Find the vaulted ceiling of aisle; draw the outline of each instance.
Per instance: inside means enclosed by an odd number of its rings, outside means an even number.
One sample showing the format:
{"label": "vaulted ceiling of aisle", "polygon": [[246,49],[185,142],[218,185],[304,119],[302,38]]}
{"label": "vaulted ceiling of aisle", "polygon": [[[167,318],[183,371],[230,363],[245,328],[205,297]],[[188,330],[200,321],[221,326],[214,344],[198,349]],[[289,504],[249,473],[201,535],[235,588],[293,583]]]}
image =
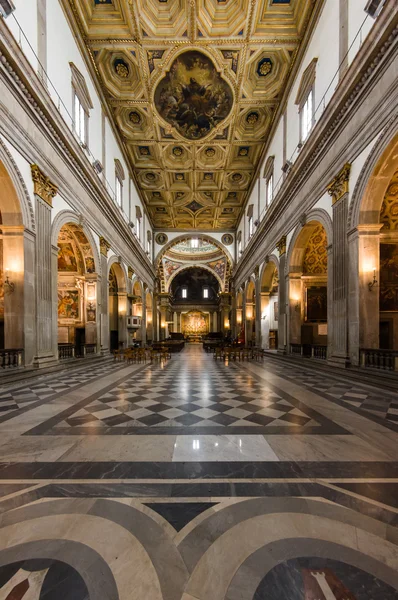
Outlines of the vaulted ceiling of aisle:
{"label": "vaulted ceiling of aisle", "polygon": [[226,230],[235,229],[288,77],[310,19],[314,4],[313,0],[65,0],[74,26],[82,37],[129,156],[136,181],[156,229],[179,229]]}

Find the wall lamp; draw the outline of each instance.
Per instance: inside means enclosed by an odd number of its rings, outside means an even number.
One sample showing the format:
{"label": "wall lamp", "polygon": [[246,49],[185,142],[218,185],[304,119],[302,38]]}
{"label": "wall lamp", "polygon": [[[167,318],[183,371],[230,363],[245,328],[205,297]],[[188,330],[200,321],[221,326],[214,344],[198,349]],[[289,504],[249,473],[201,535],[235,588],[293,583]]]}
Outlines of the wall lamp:
{"label": "wall lamp", "polygon": [[374,268],[373,271],[373,281],[368,283],[369,292],[370,291],[374,288],[373,287],[379,282],[377,282],[376,273],[376,268]]}
{"label": "wall lamp", "polygon": [[5,294],[9,295],[13,293],[15,289],[15,284],[9,280],[8,269],[6,269],[6,277],[3,285]]}

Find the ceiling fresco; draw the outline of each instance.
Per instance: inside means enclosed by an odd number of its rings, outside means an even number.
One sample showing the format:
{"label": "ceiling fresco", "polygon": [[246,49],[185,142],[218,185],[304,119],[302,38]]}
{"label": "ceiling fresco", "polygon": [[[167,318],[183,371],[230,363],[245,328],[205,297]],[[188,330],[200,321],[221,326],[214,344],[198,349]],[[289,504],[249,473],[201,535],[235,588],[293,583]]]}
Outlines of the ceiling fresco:
{"label": "ceiling fresco", "polygon": [[233,230],[236,226],[297,52],[310,21],[315,1],[309,0],[63,0],[66,11],[88,54],[115,120],[130,161],[135,180],[156,229],[172,229]]}

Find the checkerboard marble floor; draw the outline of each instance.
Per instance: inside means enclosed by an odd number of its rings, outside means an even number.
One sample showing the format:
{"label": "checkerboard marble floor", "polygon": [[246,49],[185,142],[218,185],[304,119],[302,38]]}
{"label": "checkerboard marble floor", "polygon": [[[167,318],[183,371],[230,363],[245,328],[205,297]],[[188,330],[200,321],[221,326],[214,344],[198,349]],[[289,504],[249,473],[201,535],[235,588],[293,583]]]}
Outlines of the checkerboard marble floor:
{"label": "checkerboard marble floor", "polygon": [[211,355],[206,355],[200,346],[193,346],[187,351],[174,357],[165,364],[143,365],[139,370],[102,393],[98,393],[61,414],[57,423],[52,418],[46,431],[46,423],[38,430],[55,435],[77,435],[81,433],[105,435],[156,433],[169,434],[175,430],[180,434],[196,432],[206,434],[229,432],[242,433],[291,431],[297,433],[337,433],[337,428],[333,428],[333,424],[318,413],[276,387],[233,365],[227,365],[215,361]]}
{"label": "checkerboard marble floor", "polygon": [[398,423],[398,399],[397,395],[391,394],[384,390],[372,391],[367,387],[350,381],[343,377],[332,376],[301,366],[296,366],[289,364],[288,369],[283,363],[270,359],[266,359],[266,367],[277,373],[282,374],[284,378],[297,382],[305,387],[324,394],[331,399],[337,399],[349,405],[362,410],[393,423]]}
{"label": "checkerboard marble floor", "polygon": [[114,362],[112,358],[102,361],[100,365],[87,369],[85,365],[80,365],[76,368],[72,370],[63,371],[59,374],[39,376],[33,382],[28,385],[15,385],[2,392],[0,387],[0,419],[11,412],[27,407],[41,400],[50,399],[97,378],[115,370]]}

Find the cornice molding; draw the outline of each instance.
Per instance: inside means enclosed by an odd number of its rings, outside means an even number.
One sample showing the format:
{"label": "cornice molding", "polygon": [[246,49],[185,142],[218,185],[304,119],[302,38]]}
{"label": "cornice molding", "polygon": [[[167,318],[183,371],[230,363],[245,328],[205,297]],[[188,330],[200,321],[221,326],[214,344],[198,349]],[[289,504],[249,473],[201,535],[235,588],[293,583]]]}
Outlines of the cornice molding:
{"label": "cornice molding", "polygon": [[[33,114],[36,126],[57,146],[60,155],[64,157],[66,163],[88,192],[97,208],[112,225],[115,230],[125,242],[134,256],[147,272],[140,275],[143,279],[155,276],[155,271],[153,266],[149,261],[144,251],[131,236],[127,223],[122,219],[100,180],[94,172],[86,166],[79,156],[82,151],[60,115],[55,109],[46,89],[32,68],[2,20],[0,18],[0,75],[11,90],[14,96],[17,96],[19,104],[29,113]],[[13,140],[17,139],[15,133],[21,128],[20,124],[13,122],[12,127],[14,133]],[[90,221],[91,227],[95,229],[95,217]],[[21,136],[26,140],[26,132],[21,129]],[[51,176],[57,180],[59,190],[62,184],[58,178]],[[36,149],[36,154],[42,156],[41,149]],[[42,158],[50,166],[49,157]],[[6,122],[11,127],[10,114]],[[34,147],[34,140],[29,140],[30,144]],[[131,257],[126,258],[126,262],[131,262]],[[73,193],[65,195],[73,197]],[[76,208],[81,212],[81,207]]]}
{"label": "cornice molding", "polygon": [[[327,152],[333,138],[343,122],[347,120],[348,113],[353,110],[365,95],[365,92],[373,79],[374,86],[378,77],[394,59],[393,48],[397,47],[398,29],[398,18],[392,8],[380,26],[381,29],[368,44],[364,44],[347,71],[341,84],[337,88],[333,101],[326,107],[325,111],[317,123],[308,141],[303,148],[283,186],[273,201],[267,217],[262,220],[258,229],[246,248],[242,257],[236,267],[233,275],[236,281],[242,281],[250,271],[252,258],[263,244],[265,236],[269,237],[269,233],[307,180],[315,170],[321,159]],[[278,234],[276,231],[275,236],[266,246],[270,252],[275,246]],[[374,135],[378,135],[384,123],[380,121]],[[289,230],[295,228],[293,221]],[[390,57],[389,63],[386,57]]]}

